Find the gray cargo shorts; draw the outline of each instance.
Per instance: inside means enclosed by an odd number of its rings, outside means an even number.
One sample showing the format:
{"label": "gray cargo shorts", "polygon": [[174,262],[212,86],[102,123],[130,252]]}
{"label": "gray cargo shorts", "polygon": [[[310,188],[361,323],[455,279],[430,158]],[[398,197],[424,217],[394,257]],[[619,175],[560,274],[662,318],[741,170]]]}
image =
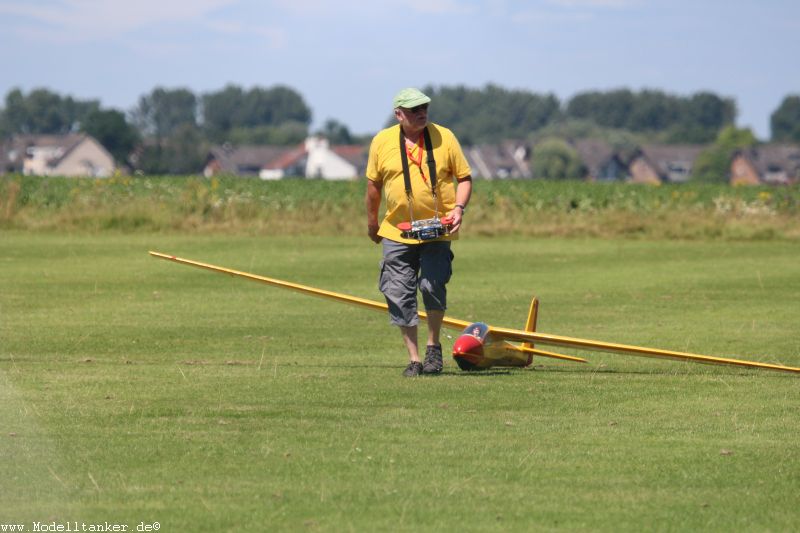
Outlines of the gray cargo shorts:
{"label": "gray cargo shorts", "polygon": [[446,286],[452,274],[452,263],[454,256],[451,250],[449,241],[436,241],[410,245],[382,239],[383,259],[380,264],[379,290],[383,293],[388,305],[391,324],[405,327],[418,325],[417,302],[417,289],[422,294],[425,310],[446,310]]}

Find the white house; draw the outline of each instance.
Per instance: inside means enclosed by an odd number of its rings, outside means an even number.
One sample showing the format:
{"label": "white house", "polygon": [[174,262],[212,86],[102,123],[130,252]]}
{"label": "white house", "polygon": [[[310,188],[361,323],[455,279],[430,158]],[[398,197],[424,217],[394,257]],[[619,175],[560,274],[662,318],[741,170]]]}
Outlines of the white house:
{"label": "white house", "polygon": [[359,178],[359,168],[352,162],[347,159],[345,153],[331,148],[328,140],[320,137],[309,137],[305,142],[305,147],[307,155],[305,176],[309,178],[322,178],[328,180],[344,180]]}

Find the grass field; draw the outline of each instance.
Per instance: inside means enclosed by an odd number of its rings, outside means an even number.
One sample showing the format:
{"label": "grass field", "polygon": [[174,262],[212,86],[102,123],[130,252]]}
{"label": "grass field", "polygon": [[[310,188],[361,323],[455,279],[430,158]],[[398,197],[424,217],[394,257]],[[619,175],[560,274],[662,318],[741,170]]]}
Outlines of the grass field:
{"label": "grass field", "polygon": [[[410,380],[400,376],[405,363],[399,335],[380,314],[149,258],[150,249],[377,300],[378,247],[359,237],[282,237],[5,231],[0,242],[0,524],[68,523],[159,524],[160,531],[527,531],[535,530],[796,531],[800,525],[800,375],[590,353],[588,366],[539,359],[533,368],[462,374],[448,358],[443,376]],[[797,318],[800,295],[800,254],[796,242],[778,240],[737,242],[491,238],[471,236],[455,244],[456,261],[448,315],[512,327],[522,327],[532,294],[541,298],[540,331],[800,366]]]}

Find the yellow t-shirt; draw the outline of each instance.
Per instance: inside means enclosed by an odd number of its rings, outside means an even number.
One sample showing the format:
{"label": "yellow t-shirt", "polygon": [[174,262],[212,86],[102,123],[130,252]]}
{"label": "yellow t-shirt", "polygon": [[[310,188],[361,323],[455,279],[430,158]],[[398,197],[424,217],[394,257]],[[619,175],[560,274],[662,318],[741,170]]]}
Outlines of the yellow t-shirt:
{"label": "yellow t-shirt", "polygon": [[[471,169],[454,134],[449,129],[430,123],[428,127],[436,163],[437,189],[437,205],[434,204],[424,143],[418,144],[412,152],[413,158],[409,158],[409,172],[412,192],[413,214],[414,221],[432,218],[438,212],[439,218],[443,217],[455,207],[456,180],[465,178],[471,175]],[[400,149],[400,124],[381,130],[373,139],[370,147],[366,173],[367,178],[382,185],[384,196],[386,200],[386,213],[378,233],[382,237],[398,242],[416,244],[417,240],[403,238],[397,224],[409,221],[409,208],[405,188]],[[442,237],[436,240],[450,240],[457,237],[457,235]],[[416,160],[421,161],[421,166],[416,164]]]}

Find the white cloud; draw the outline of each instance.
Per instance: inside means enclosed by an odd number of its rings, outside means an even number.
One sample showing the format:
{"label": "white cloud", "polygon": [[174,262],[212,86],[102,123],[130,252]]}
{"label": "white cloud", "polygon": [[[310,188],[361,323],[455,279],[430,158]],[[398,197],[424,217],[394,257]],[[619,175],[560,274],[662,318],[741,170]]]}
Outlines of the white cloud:
{"label": "white cloud", "polygon": [[[136,30],[145,29],[155,24],[178,22],[182,23],[201,20],[213,11],[231,5],[235,0],[176,0],[172,1],[154,0],[138,0],[132,2],[101,0],[66,0],[56,3],[32,5],[18,0],[12,0],[0,4],[0,14],[16,16],[31,20],[32,25],[41,29],[42,24],[46,26],[47,30],[34,32],[38,35],[48,36],[55,41],[88,41],[107,38]],[[24,22],[14,28],[23,33],[31,33],[31,25]]]}

